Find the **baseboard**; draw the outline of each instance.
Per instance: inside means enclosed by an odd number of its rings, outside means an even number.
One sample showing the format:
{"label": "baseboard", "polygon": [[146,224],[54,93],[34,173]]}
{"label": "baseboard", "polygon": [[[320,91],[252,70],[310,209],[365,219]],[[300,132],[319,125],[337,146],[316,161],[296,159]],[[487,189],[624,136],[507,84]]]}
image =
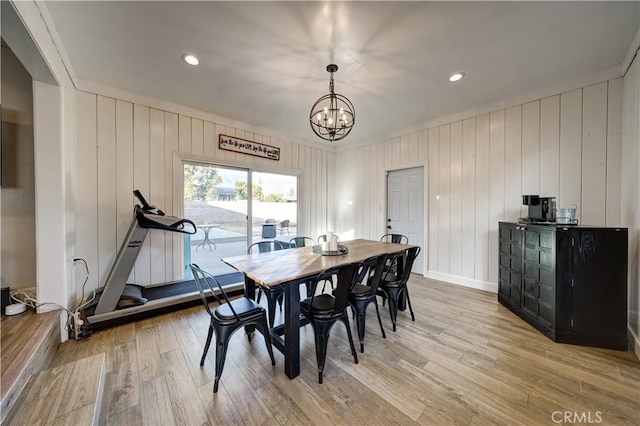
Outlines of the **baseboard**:
{"label": "baseboard", "polygon": [[482,290],[498,294],[498,285],[495,283],[487,282],[458,276],[431,271],[428,271],[425,275],[426,278],[428,278],[453,284],[465,287]]}
{"label": "baseboard", "polygon": [[635,334],[630,326],[628,326],[628,331],[630,338],[632,351],[635,353],[637,359],[640,360],[640,340],[639,336],[635,335]]}

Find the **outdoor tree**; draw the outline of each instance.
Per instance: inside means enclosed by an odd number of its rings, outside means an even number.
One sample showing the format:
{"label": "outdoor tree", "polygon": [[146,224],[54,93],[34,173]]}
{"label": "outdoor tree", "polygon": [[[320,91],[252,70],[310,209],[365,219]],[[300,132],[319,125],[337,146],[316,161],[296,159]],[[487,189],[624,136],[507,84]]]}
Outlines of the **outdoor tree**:
{"label": "outdoor tree", "polygon": [[[236,198],[239,200],[247,200],[248,196],[247,191],[247,181],[235,181]],[[257,185],[253,185],[252,190],[252,199],[255,200],[262,201],[263,197],[263,191],[261,186]]]}
{"label": "outdoor tree", "polygon": [[213,167],[207,167],[191,165],[185,165],[184,172],[184,196],[185,200],[199,200],[204,201],[214,199],[216,193],[214,187],[221,182],[221,178]]}
{"label": "outdoor tree", "polygon": [[247,200],[247,182],[245,181],[235,181],[236,198],[239,200]]}
{"label": "outdoor tree", "polygon": [[264,201],[269,202],[284,202],[285,200],[282,194],[280,193],[269,193],[264,197]]}
{"label": "outdoor tree", "polygon": [[262,201],[263,199],[263,190],[261,186],[257,185],[253,185],[252,190],[252,199],[255,200]]}

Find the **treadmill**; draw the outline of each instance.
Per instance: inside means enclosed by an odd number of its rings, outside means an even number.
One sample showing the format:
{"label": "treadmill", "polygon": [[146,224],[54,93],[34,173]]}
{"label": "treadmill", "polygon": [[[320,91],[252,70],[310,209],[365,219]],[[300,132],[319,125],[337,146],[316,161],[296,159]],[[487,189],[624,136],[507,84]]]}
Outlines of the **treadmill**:
{"label": "treadmill", "polygon": [[145,239],[150,229],[155,229],[167,232],[174,232],[193,235],[197,230],[196,225],[190,220],[167,215],[154,206],[149,204],[137,189],[132,192],[142,205],[136,205],[132,222],[103,287],[97,289],[95,300],[80,312],[85,324],[82,331],[83,336],[90,334],[92,329],[128,322],[176,309],[180,305],[196,302],[200,300],[199,292],[193,280],[185,280],[145,286],[126,283]]}

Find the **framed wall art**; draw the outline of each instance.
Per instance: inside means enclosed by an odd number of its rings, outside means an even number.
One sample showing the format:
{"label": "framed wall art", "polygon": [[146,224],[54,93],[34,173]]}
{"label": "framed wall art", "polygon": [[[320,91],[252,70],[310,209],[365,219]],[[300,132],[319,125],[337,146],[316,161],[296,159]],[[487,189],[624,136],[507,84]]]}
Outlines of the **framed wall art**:
{"label": "framed wall art", "polygon": [[266,158],[273,160],[279,161],[280,157],[280,148],[264,144],[226,135],[220,134],[219,137],[219,148],[225,150]]}

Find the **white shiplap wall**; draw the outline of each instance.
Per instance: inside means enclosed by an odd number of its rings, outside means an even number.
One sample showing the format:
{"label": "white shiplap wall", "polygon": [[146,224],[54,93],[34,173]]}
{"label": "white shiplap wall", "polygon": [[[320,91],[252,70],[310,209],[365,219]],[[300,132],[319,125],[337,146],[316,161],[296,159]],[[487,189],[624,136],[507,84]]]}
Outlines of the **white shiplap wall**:
{"label": "white shiplap wall", "polygon": [[[332,176],[334,154],[325,150],[174,112],[79,90],[77,98],[77,191],[77,256],[86,259],[90,270],[90,286],[102,285],[126,234],[132,218],[135,200],[131,192],[138,188],[148,200],[169,215],[179,215],[175,208],[181,204],[175,198],[176,176],[182,175],[174,170],[174,153],[181,153],[190,159],[221,164],[235,165],[256,170],[299,173],[298,224],[299,232],[315,237],[332,225],[327,191],[333,180]],[[179,279],[183,269],[176,267],[181,252],[180,239],[161,232],[151,232],[142,248],[129,281],[144,285]],[[217,142],[220,133],[281,147],[281,159],[277,162],[257,157],[219,150]]]}
{"label": "white shiplap wall", "polygon": [[337,157],[336,179],[349,184],[336,189],[336,215],[339,232],[351,231],[355,237],[376,238],[384,232],[385,170],[425,165],[425,199],[427,216],[425,222],[425,269],[430,277],[496,291],[498,278],[498,221],[513,221],[527,214],[522,204],[521,194],[539,194],[543,196],[556,196],[560,206],[578,205],[577,217],[584,225],[621,226],[620,195],[622,91],[622,79],[620,78],[418,131],[371,145],[342,150]]}

